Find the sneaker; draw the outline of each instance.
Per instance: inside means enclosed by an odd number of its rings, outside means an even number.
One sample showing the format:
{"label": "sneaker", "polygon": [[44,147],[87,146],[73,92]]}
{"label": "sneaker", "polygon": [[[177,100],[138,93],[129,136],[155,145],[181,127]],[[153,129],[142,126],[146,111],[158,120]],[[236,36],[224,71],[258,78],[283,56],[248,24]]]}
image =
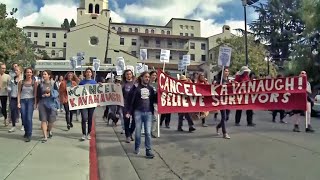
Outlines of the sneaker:
{"label": "sneaker", "polygon": [[42,143],[46,143],[48,139],[47,138],[43,138],[41,141]]}
{"label": "sneaker", "polygon": [[149,159],[153,159],[154,158],[154,154],[150,151],[152,150],[147,150],[146,153],[146,158]]}
{"label": "sneaker", "polygon": [[287,122],[283,120],[280,120],[280,123],[285,124],[287,124]]}
{"label": "sneaker", "polygon": [[228,134],[224,134],[223,137],[225,139],[230,139],[231,138]]}
{"label": "sneaker", "polygon": [[299,125],[294,125],[293,133],[294,132],[300,132]]}
{"label": "sneaker", "polygon": [[204,123],[204,124],[201,125],[204,127],[208,127],[208,125]]}
{"label": "sneaker", "polygon": [[91,140],[91,135],[89,133],[87,136],[88,141],[89,140]]}
{"label": "sneaker", "polygon": [[14,130],[17,128],[13,127],[7,132],[11,133],[16,131]]}
{"label": "sneaker", "polygon": [[128,137],[127,136],[125,142],[128,143],[130,143],[130,138]]}
{"label": "sneaker", "polygon": [[69,131],[71,127],[68,123],[67,128]]}
{"label": "sneaker", "polygon": [[190,127],[189,130],[189,132],[192,132],[196,130],[194,127]]}
{"label": "sneaker", "polygon": [[134,141],[134,139],[132,135],[131,134],[131,138],[130,136],[131,141]]}
{"label": "sneaker", "polygon": [[122,129],[121,134],[124,134],[124,130],[123,131]]}
{"label": "sneaker", "polygon": [[312,133],[315,132],[313,128],[312,129],[311,125],[307,125],[309,126],[304,130],[308,133]]}
{"label": "sneaker", "polygon": [[170,126],[168,125],[166,125],[165,128],[170,129]]}
{"label": "sneaker", "polygon": [[86,135],[84,135],[81,137],[81,141],[85,141],[86,139]]}
{"label": "sneaker", "polygon": [[240,123],[235,123],[235,126],[241,126]]}
{"label": "sneaker", "polygon": [[139,155],[140,154],[140,150],[138,150],[140,149],[136,150],[135,149],[134,154]]}
{"label": "sneaker", "polygon": [[181,132],[185,131],[181,128],[178,128],[177,131]]}
{"label": "sneaker", "polygon": [[73,124],[74,123],[70,122],[70,127],[73,128]]}
{"label": "sneaker", "polygon": [[20,130],[23,131],[24,131],[24,126],[22,126]]}
{"label": "sneaker", "polygon": [[251,123],[246,126],[252,127],[255,127],[257,125],[255,123]]}
{"label": "sneaker", "polygon": [[157,138],[156,134],[155,136],[154,133],[151,133],[151,137],[153,138]]}
{"label": "sneaker", "polygon": [[218,126],[217,128],[216,126],[216,134],[219,135],[220,135],[219,130]]}
{"label": "sneaker", "polygon": [[30,142],[31,141],[31,137],[26,137],[25,142]]}
{"label": "sneaker", "polygon": [[53,135],[52,131],[49,131],[49,138],[52,138],[53,136]]}

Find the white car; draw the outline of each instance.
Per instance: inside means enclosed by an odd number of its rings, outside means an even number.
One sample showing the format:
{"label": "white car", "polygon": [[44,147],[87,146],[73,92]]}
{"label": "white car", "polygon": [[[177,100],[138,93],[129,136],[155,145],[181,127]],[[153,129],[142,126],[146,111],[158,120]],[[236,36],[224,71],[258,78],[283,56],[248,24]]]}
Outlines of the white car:
{"label": "white car", "polygon": [[314,100],[314,104],[312,108],[312,111],[313,109],[316,113],[320,113],[320,94],[319,94],[315,96]]}

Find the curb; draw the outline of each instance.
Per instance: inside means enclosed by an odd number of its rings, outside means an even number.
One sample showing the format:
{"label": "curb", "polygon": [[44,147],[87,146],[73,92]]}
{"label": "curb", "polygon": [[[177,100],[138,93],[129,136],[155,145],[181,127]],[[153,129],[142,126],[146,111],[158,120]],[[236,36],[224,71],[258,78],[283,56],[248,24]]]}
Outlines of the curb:
{"label": "curb", "polygon": [[99,173],[98,164],[97,155],[96,138],[95,123],[95,119],[93,119],[92,124],[91,138],[90,143],[89,160],[90,165],[89,170],[90,180],[99,180]]}

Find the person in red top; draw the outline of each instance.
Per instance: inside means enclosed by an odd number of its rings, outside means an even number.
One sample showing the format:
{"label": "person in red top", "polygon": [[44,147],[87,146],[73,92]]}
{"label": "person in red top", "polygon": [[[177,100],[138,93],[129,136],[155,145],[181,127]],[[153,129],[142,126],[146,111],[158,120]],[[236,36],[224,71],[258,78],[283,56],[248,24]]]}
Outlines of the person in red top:
{"label": "person in red top", "polygon": [[[251,70],[246,66],[243,66],[237,73],[235,78],[235,82],[239,82],[250,81],[250,74]],[[254,126],[256,125],[252,122],[253,120],[253,111],[251,110],[246,110],[247,120],[247,126]],[[235,120],[235,124],[236,126],[240,126],[241,117],[242,113],[242,110],[238,110],[236,111]]]}
{"label": "person in red top", "polygon": [[[205,77],[204,73],[199,73],[199,76],[197,82],[199,84],[209,84],[206,78]],[[205,122],[205,118],[202,118],[202,126],[204,127],[208,127],[208,126]]]}

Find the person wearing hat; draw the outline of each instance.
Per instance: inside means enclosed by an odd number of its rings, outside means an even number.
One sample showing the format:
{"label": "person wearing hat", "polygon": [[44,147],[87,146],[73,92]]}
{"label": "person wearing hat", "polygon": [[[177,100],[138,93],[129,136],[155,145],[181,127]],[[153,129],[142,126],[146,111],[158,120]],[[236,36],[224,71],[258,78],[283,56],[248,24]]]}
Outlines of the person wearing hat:
{"label": "person wearing hat", "polygon": [[[250,81],[250,75],[251,71],[247,66],[243,66],[236,74],[235,81],[236,82],[240,83],[241,82]],[[247,120],[247,126],[251,126],[252,127],[256,125],[252,122],[253,120],[253,111],[251,110],[246,110]],[[235,120],[235,124],[236,126],[240,126],[241,117],[242,113],[242,110],[238,110],[236,111]]]}
{"label": "person wearing hat", "polygon": [[[193,126],[194,124],[192,119],[189,113],[178,113],[179,120],[178,121],[178,126],[177,130],[183,132],[184,130],[182,129],[184,117],[187,121],[189,126],[189,132],[192,132],[196,130]],[[192,82],[192,81],[188,79],[185,75],[181,75],[180,77],[180,81],[185,82]]]}

